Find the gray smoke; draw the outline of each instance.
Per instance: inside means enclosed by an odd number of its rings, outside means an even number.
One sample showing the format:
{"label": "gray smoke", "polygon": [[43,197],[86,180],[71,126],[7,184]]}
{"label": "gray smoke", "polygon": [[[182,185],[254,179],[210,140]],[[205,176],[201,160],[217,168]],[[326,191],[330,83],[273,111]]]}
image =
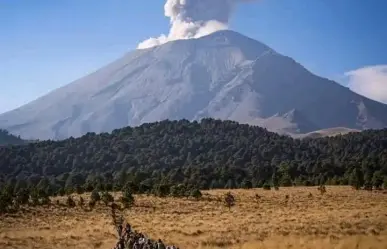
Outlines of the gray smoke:
{"label": "gray smoke", "polygon": [[229,21],[235,7],[239,3],[254,1],[255,0],[167,0],[167,1],[164,7],[165,16],[170,18],[171,27],[168,35],[162,35],[157,38],[151,38],[142,42],[138,45],[138,49],[142,49],[160,45],[169,41],[181,39],[185,39],[198,38],[220,30],[228,29]]}

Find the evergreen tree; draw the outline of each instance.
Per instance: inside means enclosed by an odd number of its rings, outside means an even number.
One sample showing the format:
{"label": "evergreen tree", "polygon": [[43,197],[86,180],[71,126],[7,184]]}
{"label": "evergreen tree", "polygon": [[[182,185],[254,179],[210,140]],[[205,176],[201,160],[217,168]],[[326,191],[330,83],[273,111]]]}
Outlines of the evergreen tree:
{"label": "evergreen tree", "polygon": [[51,200],[50,200],[49,196],[44,196],[40,198],[40,204],[43,205],[50,205],[51,204]]}
{"label": "evergreen tree", "polygon": [[29,200],[29,191],[26,189],[21,189],[17,192],[16,197],[16,201],[19,205],[23,205],[28,204]]}
{"label": "evergreen tree", "polygon": [[58,195],[60,196],[64,196],[65,195],[65,191],[64,188],[59,188],[58,191]]}
{"label": "evergreen tree", "polygon": [[387,176],[385,176],[383,182],[383,188],[386,189],[387,189]]}
{"label": "evergreen tree", "polygon": [[272,185],[274,188],[278,188],[279,186],[279,177],[276,170],[275,169],[272,175],[272,179],[271,182],[272,180]]}
{"label": "evergreen tree", "polygon": [[39,195],[37,190],[35,189],[33,189],[30,194],[30,200],[32,205],[35,206],[36,206],[40,204],[39,201]]}
{"label": "evergreen tree", "polygon": [[268,183],[264,183],[262,187],[264,190],[270,190],[271,188],[270,184]]}
{"label": "evergreen tree", "polygon": [[123,196],[121,197],[121,201],[123,204],[125,208],[129,208],[129,209],[134,205],[135,201],[135,200],[130,189],[126,189],[123,193]]}
{"label": "evergreen tree", "polygon": [[293,186],[292,181],[289,175],[287,173],[283,175],[281,179],[281,186],[288,187],[292,186],[292,184]]}
{"label": "evergreen tree", "polygon": [[224,187],[226,189],[235,189],[235,185],[233,180],[231,179],[229,179]]}
{"label": "evergreen tree", "polygon": [[246,179],[244,179],[241,184],[241,188],[247,189],[251,189],[252,187],[252,182]]}
{"label": "evergreen tree", "polygon": [[[9,207],[12,203],[12,197],[11,192],[6,189],[2,189],[0,193],[0,213],[5,213],[7,212]],[[10,191],[13,192],[13,191],[14,190]]]}
{"label": "evergreen tree", "polygon": [[361,170],[357,168],[354,168],[350,176],[349,181],[350,185],[356,189],[357,190],[358,190],[364,185],[363,174]]}
{"label": "evergreen tree", "polygon": [[8,210],[9,203],[10,203],[6,194],[2,193],[0,193],[0,214],[6,213]]}
{"label": "evergreen tree", "polygon": [[373,185],[373,174],[371,170],[367,169],[364,175],[364,188],[365,190],[372,191]]}
{"label": "evergreen tree", "polygon": [[156,187],[155,191],[154,191],[157,196],[161,197],[165,197],[169,195],[170,193],[170,188],[169,186],[164,184],[161,184],[157,186]]}
{"label": "evergreen tree", "polygon": [[84,188],[82,186],[78,185],[76,185],[75,188],[74,187],[76,193],[80,195],[84,193]]}
{"label": "evergreen tree", "polygon": [[196,198],[194,199],[199,200],[202,196],[202,194],[200,190],[198,189],[192,189],[191,192],[190,196]]}
{"label": "evergreen tree", "polygon": [[375,171],[373,175],[372,181],[373,185],[376,189],[381,189],[381,188],[383,184],[383,177],[381,173],[381,171]]}
{"label": "evergreen tree", "polygon": [[101,199],[101,197],[98,191],[97,190],[93,190],[91,194],[91,200],[95,202],[96,203],[100,201]]}
{"label": "evergreen tree", "polygon": [[106,206],[110,203],[114,202],[114,197],[108,192],[106,191],[102,193],[101,198],[101,199]]}

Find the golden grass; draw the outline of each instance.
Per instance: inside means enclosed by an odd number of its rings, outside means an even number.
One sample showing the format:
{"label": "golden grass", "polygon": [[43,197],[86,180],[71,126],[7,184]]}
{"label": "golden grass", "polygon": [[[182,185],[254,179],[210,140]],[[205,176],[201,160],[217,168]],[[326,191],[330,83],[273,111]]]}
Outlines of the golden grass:
{"label": "golden grass", "polygon": [[[261,189],[247,190],[231,190],[237,199],[237,204],[229,211],[219,200],[226,191],[220,190],[205,192],[204,201],[168,198],[164,199],[144,196],[136,196],[137,205],[131,211],[125,211],[124,215],[134,228],[156,239],[161,238],[169,244],[175,244],[183,248],[234,248],[245,249],[266,248],[323,249],[327,248],[348,249],[353,248],[376,249],[387,248],[387,194],[382,192],[355,191],[348,187],[328,187],[325,195],[321,196],[315,187],[310,188],[282,188],[278,191],[265,191]],[[21,248],[25,249],[34,248],[44,249],[53,248],[61,249],[74,248],[112,248],[117,238],[112,224],[109,210],[102,206],[91,212],[86,212],[78,208],[55,207],[31,209],[21,214],[3,217],[0,221],[0,249]],[[256,198],[257,193],[261,198]]]}

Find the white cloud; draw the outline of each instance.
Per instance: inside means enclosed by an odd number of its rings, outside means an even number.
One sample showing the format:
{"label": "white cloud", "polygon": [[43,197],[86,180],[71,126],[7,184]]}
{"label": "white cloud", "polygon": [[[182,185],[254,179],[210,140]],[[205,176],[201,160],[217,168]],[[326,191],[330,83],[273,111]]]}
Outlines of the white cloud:
{"label": "white cloud", "polygon": [[348,78],[348,87],[353,91],[359,94],[367,97],[374,100],[385,103],[387,104],[387,65],[377,65],[375,66],[369,66],[358,69],[345,73]]}

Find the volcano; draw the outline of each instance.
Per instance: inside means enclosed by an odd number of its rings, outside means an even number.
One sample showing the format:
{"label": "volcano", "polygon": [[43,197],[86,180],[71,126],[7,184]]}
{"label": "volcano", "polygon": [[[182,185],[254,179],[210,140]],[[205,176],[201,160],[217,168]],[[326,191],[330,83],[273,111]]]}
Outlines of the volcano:
{"label": "volcano", "polygon": [[85,77],[75,81],[17,109],[0,115],[0,128],[27,139],[62,139],[70,137],[78,137],[89,132],[108,132],[119,128],[168,119],[173,120],[181,119],[196,120],[206,117],[235,121],[264,127],[275,132],[296,135],[340,127],[350,130],[379,129],[387,126],[387,105],[369,99],[355,93],[333,81],[314,75],[293,59],[278,53],[266,45],[233,31],[220,31],[195,39],[173,41],[153,48],[132,51],[116,61]]}

